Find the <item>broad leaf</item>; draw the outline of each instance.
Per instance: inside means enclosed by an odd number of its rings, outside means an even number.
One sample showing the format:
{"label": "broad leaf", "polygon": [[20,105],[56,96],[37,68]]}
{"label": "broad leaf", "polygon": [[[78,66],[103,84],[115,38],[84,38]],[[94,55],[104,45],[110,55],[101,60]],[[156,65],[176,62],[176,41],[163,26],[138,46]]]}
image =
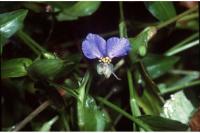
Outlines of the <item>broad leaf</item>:
{"label": "broad leaf", "polygon": [[99,1],[78,1],[80,2],[75,2],[77,3],[70,5],[72,6],[68,6],[64,7],[64,4],[61,8],[63,9],[61,9],[62,11],[56,16],[59,22],[60,21],[71,20],[75,20],[79,18],[79,17],[88,16],[92,15],[98,8],[99,7],[101,2]]}
{"label": "broad leaf", "polygon": [[21,28],[22,28],[24,19],[26,16],[28,11],[26,10],[21,9],[19,10],[7,13],[0,14],[0,41],[1,39],[0,43],[1,47],[0,45],[0,52],[2,55],[3,47],[5,44],[8,38],[9,38],[16,32]]}
{"label": "broad leaf", "polygon": [[26,70],[28,66],[30,66],[32,64],[32,60],[31,60],[27,58],[15,58],[17,59],[12,59],[2,62],[1,67],[1,78],[8,78],[21,77],[27,75],[27,70]]}
{"label": "broad leaf", "polygon": [[97,105],[96,104],[95,100],[85,92],[86,90],[86,85],[88,81],[89,77],[89,75],[87,72],[81,83],[80,84],[80,88],[78,89],[79,97],[78,95],[79,100],[77,102],[77,106],[78,124],[81,131],[103,131],[106,127],[107,124],[109,120],[107,118],[105,113],[99,109]]}
{"label": "broad leaf", "polygon": [[59,59],[40,59],[42,60],[38,60],[34,61],[32,65],[28,68],[28,72],[30,76],[34,79],[38,79],[36,80],[42,79],[53,78],[61,71],[64,66],[63,61]]}
{"label": "broad leaf", "polygon": [[151,2],[145,2],[145,5],[147,8],[151,13],[151,14],[159,20],[161,21],[165,21],[171,18],[176,16],[176,11],[172,2],[168,1],[155,1]]}
{"label": "broad leaf", "polygon": [[142,120],[146,123],[155,131],[186,131],[188,128],[188,126],[180,122],[173,120],[165,118],[158,116],[152,116],[148,115],[150,116],[146,115],[148,116],[143,116],[137,117]]}
{"label": "broad leaf", "polygon": [[87,96],[83,102],[78,102],[78,110],[79,126],[81,131],[104,131],[105,128],[107,124],[107,118],[105,117],[105,113],[103,111],[99,110],[96,104],[94,99],[92,97],[88,96]]}

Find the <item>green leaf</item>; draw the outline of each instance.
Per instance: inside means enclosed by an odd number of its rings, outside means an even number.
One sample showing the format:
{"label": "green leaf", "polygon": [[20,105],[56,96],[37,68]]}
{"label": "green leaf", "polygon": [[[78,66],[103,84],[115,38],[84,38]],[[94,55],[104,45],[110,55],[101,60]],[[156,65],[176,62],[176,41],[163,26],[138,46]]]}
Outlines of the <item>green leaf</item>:
{"label": "green leaf", "polygon": [[54,117],[48,121],[44,123],[40,129],[38,131],[46,132],[50,131],[51,128],[53,124],[57,121],[59,117],[57,116]]}
{"label": "green leaf", "polygon": [[[129,87],[130,91],[132,91],[131,94],[132,99],[130,100],[135,100],[135,101],[142,109],[145,113],[145,114],[152,115],[159,115],[162,110],[161,109],[161,104],[159,99],[154,95],[150,89],[144,86],[143,86],[144,88],[141,88],[142,83],[143,80],[141,76],[136,69],[135,71],[134,69],[134,77],[133,77],[131,72],[129,71],[127,71],[127,75]],[[134,88],[133,86],[134,80],[138,83],[137,84],[136,83]],[[141,92],[142,91],[142,95],[138,93]],[[133,107],[131,107],[131,108],[133,112]],[[141,90],[142,89],[143,89],[143,91]]]}
{"label": "green leaf", "polygon": [[148,27],[146,28],[135,37],[133,38],[129,38],[129,40],[131,44],[132,49],[131,50],[129,56],[130,54],[130,58],[133,63],[137,61],[137,58],[141,56],[145,56],[147,52],[148,46],[148,41],[155,35],[157,31],[155,27]]}
{"label": "green leaf", "polygon": [[[196,71],[188,71],[174,70],[174,71],[173,75],[170,76],[170,80],[168,79],[167,78],[165,82],[165,80],[160,84],[159,85],[159,89],[161,94],[166,93],[166,92],[169,93],[170,88],[174,88],[175,87],[184,85],[186,83],[190,83],[190,82],[199,78],[200,78],[200,72]],[[174,91],[176,91],[175,89]]]}
{"label": "green leaf", "polygon": [[170,70],[175,64],[179,59],[178,57],[174,56],[166,57],[168,56],[162,56],[153,54],[149,54],[144,58],[143,59],[144,64],[146,67],[148,72],[153,79],[157,78],[161,76]]}
{"label": "green leaf", "polygon": [[88,96],[87,96],[84,101],[80,102],[78,102],[78,110],[79,126],[81,131],[104,131],[105,128],[107,124],[107,118],[105,117],[105,113],[103,111],[99,110],[96,104],[94,99],[92,97]]}
{"label": "green leaf", "polygon": [[106,127],[107,124],[109,120],[107,118],[105,113],[98,108],[95,101],[92,97],[87,94],[86,93],[86,85],[89,79],[89,75],[87,72],[86,74],[81,83],[80,82],[80,87],[78,90],[79,95],[79,99],[77,102],[77,106],[78,124],[81,131],[103,131]]}
{"label": "green leaf", "polygon": [[147,9],[151,12],[151,14],[159,20],[161,21],[165,21],[171,18],[176,16],[176,11],[174,6],[172,2],[168,1],[155,1],[153,2],[145,2],[145,5]]}
{"label": "green leaf", "polygon": [[27,71],[26,68],[32,64],[32,60],[31,60],[27,58],[14,58],[16,59],[12,59],[2,62],[1,69],[1,78],[9,78],[20,77],[25,76],[27,75]]}
{"label": "green leaf", "polygon": [[[80,17],[89,16],[93,14],[98,8],[99,7],[101,2],[99,1],[80,1],[78,2],[77,2],[71,6],[70,7],[68,6],[65,7],[62,12],[57,15],[59,16],[56,16],[58,20],[58,21],[75,20],[79,18]],[[63,9],[63,6],[62,7]]]}
{"label": "green leaf", "polygon": [[164,117],[175,120],[179,121],[186,124],[189,122],[190,117],[192,113],[195,109],[191,102],[188,100],[183,91],[180,91],[176,93],[170,96],[172,97],[168,100],[166,102],[163,107],[163,113],[161,115]]}
{"label": "green leaf", "polygon": [[173,120],[165,118],[159,116],[155,116],[145,115],[147,116],[143,116],[137,117],[142,120],[146,123],[155,131],[186,131],[188,128],[188,126],[180,122]]}
{"label": "green leaf", "polygon": [[19,10],[18,10],[11,12],[0,14],[0,41],[1,39],[0,43],[1,47],[0,45],[0,52],[2,55],[3,47],[5,44],[8,38],[9,38],[14,34],[21,28],[22,28],[23,24],[23,22],[28,12],[27,10],[21,9]]}
{"label": "green leaf", "polygon": [[180,42],[176,44],[164,53],[164,55],[168,56],[175,51],[186,44],[187,44],[192,41],[198,38],[199,36],[199,32],[197,32],[195,33],[190,36],[186,38]]}
{"label": "green leaf", "polygon": [[64,62],[62,60],[58,59],[42,59],[34,61],[32,65],[28,68],[28,72],[29,74],[32,78],[37,80],[42,79],[51,79],[55,77],[62,69],[64,66]]}

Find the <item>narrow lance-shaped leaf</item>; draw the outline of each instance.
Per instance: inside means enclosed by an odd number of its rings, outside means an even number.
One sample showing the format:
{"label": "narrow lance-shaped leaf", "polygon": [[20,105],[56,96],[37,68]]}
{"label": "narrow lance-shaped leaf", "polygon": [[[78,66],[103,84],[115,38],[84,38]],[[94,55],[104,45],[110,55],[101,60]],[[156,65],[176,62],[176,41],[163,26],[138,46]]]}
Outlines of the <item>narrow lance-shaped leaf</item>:
{"label": "narrow lance-shaped leaf", "polygon": [[176,90],[169,91],[172,89],[169,89],[175,87],[176,89],[176,86],[181,86],[187,83],[190,83],[192,81],[200,78],[200,72],[196,71],[191,71],[177,70],[173,70],[171,71],[172,77],[171,75],[170,81],[167,82],[163,81],[163,83],[160,83],[159,86],[160,93],[163,94],[170,93],[171,91],[171,93],[175,91],[178,91]]}
{"label": "narrow lance-shaped leaf", "polygon": [[171,18],[176,16],[176,11],[172,2],[170,1],[156,1],[152,2],[145,2],[145,5],[147,8],[151,13],[151,14],[159,20],[161,21],[165,21]]}
{"label": "narrow lance-shaped leaf", "polygon": [[188,126],[178,121],[173,120],[165,118],[159,116],[155,116],[148,115],[144,116],[137,117],[142,120],[146,123],[155,131],[186,131],[188,128]]}
{"label": "narrow lance-shaped leaf", "polygon": [[147,87],[149,86],[143,86],[144,82],[141,75],[138,70],[134,70],[134,74],[132,77],[132,74],[129,70],[127,74],[128,78],[129,86],[132,84],[136,86],[132,89],[133,98],[134,97],[136,101],[136,102],[142,109],[145,113],[145,114],[152,115],[159,115],[161,111],[161,106],[159,100],[155,95],[153,95],[151,91]]}
{"label": "narrow lance-shaped leaf", "polygon": [[58,116],[56,116],[54,117],[48,121],[43,124],[42,127],[37,131],[47,131],[45,132],[50,131],[51,128],[54,123],[58,120]]}
{"label": "narrow lance-shaped leaf", "polygon": [[2,55],[3,47],[5,44],[8,38],[9,38],[14,34],[21,28],[22,28],[23,24],[23,22],[26,16],[28,11],[23,9],[19,9],[21,10],[18,10],[11,12],[0,14],[0,41],[1,39],[0,44],[0,52]]}
{"label": "narrow lance-shaped leaf", "polygon": [[[72,6],[66,6],[66,8],[63,8],[63,5],[61,10],[64,10],[62,11],[56,16],[59,22],[60,21],[64,21],[75,20],[79,18],[79,17],[88,16],[92,15],[98,8],[99,7],[101,2],[99,1],[81,1],[77,2],[73,4],[70,5]],[[65,4],[67,4],[66,2]]]}
{"label": "narrow lance-shaped leaf", "polygon": [[148,72],[151,77],[152,78],[154,79],[159,77],[166,73],[178,62],[179,58],[180,57],[174,56],[170,56],[170,57],[158,55],[152,54],[148,54],[147,56],[143,58],[143,62],[145,66],[146,67]]}

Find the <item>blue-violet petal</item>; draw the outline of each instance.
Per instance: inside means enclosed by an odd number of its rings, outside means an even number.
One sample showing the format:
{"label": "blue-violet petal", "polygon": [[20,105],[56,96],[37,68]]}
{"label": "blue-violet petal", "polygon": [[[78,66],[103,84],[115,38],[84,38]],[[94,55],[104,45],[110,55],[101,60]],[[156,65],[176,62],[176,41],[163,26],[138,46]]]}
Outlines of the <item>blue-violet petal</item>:
{"label": "blue-violet petal", "polygon": [[86,38],[83,42],[82,45],[82,49],[83,53],[87,58],[92,59],[104,57],[106,54],[106,42],[103,38],[98,35],[90,33],[89,33]]}
{"label": "blue-violet petal", "polygon": [[131,48],[130,44],[128,40],[129,39],[123,38],[113,37],[107,40],[107,56],[112,59],[112,58],[117,57],[119,57],[127,55]]}

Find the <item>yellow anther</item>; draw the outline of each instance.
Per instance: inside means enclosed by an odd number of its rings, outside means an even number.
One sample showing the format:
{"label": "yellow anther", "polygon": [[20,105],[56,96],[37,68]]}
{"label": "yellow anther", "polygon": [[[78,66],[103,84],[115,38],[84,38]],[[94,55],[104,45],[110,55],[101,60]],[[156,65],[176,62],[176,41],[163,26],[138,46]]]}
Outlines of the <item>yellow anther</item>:
{"label": "yellow anther", "polygon": [[99,62],[108,63],[108,64],[111,63],[111,59],[108,57],[101,57],[99,61]]}

